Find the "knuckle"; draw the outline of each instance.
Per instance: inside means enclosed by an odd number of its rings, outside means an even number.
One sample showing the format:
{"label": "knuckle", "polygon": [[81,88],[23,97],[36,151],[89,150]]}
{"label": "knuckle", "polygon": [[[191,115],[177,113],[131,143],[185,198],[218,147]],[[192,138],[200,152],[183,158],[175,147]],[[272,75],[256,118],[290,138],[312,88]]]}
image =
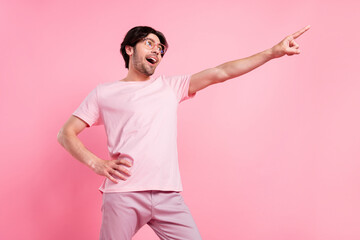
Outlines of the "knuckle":
{"label": "knuckle", "polygon": [[115,169],[119,171],[121,170],[121,166],[117,165],[113,167],[115,168],[113,169]]}
{"label": "knuckle", "polygon": [[119,173],[118,172],[117,177],[123,180],[127,179],[121,174]]}

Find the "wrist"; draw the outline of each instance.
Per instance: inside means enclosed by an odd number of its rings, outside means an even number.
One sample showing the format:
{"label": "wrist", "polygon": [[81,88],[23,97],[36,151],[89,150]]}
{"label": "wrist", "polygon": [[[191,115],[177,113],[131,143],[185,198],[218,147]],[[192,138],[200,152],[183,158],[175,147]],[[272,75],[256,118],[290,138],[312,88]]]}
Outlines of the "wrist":
{"label": "wrist", "polygon": [[276,58],[276,54],[273,48],[270,48],[264,51],[267,56],[269,60]]}
{"label": "wrist", "polygon": [[94,170],[98,167],[97,166],[101,160],[100,158],[95,157],[91,157],[89,160],[87,165],[93,170]]}

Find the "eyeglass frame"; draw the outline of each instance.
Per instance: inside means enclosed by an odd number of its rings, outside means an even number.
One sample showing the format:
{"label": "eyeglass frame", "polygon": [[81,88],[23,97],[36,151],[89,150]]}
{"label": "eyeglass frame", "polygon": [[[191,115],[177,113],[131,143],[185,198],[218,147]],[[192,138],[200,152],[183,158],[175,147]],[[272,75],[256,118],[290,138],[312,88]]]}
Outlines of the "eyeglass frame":
{"label": "eyeglass frame", "polygon": [[[163,50],[161,51],[160,49],[160,52],[162,56],[166,53],[166,52],[168,48],[163,44],[161,43],[155,43],[155,41],[153,39],[149,38],[145,37],[147,38],[143,38],[142,40],[145,44],[145,46],[149,49],[153,49],[157,46],[161,46]],[[149,48],[149,47],[146,43],[147,40],[149,40],[154,43],[154,46],[151,48]],[[163,54],[162,52],[163,51]]]}

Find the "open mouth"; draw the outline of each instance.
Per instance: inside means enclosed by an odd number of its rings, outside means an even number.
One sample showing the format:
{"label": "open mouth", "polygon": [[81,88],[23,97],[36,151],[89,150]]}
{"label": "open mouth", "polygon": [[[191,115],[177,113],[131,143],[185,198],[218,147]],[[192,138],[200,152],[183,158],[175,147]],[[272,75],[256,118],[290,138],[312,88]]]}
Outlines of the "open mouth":
{"label": "open mouth", "polygon": [[149,63],[153,64],[157,63],[158,59],[157,61],[157,58],[153,57],[147,57],[146,59]]}

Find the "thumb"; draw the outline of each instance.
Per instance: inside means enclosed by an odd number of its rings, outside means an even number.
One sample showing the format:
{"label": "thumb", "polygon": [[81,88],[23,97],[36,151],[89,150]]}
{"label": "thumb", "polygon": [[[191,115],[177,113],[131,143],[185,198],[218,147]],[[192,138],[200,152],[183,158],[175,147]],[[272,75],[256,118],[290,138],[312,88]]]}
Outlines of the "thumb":
{"label": "thumb", "polygon": [[286,50],[286,54],[289,55],[300,54],[300,50],[295,48],[287,48]]}

